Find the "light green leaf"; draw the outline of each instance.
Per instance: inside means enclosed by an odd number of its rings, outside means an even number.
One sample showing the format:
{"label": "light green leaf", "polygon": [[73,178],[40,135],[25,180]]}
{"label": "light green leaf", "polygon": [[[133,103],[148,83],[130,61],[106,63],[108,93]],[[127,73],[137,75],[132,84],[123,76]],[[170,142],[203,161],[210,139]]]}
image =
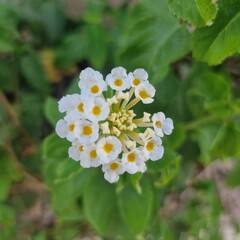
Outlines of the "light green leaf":
{"label": "light green leaf", "polygon": [[224,59],[230,56],[235,53],[240,51],[240,34],[239,30],[240,22],[240,4],[239,0],[219,0],[218,3],[219,7],[219,11],[217,16],[212,26],[207,26],[203,28],[196,30],[193,35],[192,42],[193,56],[198,60],[204,61],[212,65],[220,64]]}
{"label": "light green leaf", "polygon": [[179,18],[184,20],[193,25],[198,27],[211,24],[216,16],[218,8],[217,9],[217,5],[215,2],[214,4],[212,0],[169,0],[169,7],[170,9],[173,13],[175,15]]}
{"label": "light green leaf", "polygon": [[190,36],[185,26],[181,26],[178,21],[169,11],[168,6],[166,1],[162,1],[154,0],[150,2],[145,0],[136,7],[127,21],[126,20],[127,30],[126,36],[124,39],[120,54],[119,62],[127,66],[131,69],[142,67],[146,69],[150,74],[152,83],[153,80],[157,81],[163,78],[168,73],[169,64],[183,57],[190,49]]}
{"label": "light green leaf", "polygon": [[125,186],[122,191],[118,192],[118,198],[120,213],[125,223],[128,227],[131,234],[136,235],[144,232],[150,218],[152,212],[153,202],[153,198],[154,196],[152,188],[148,179],[144,178],[141,182],[141,186],[142,192],[138,193],[134,187],[130,184]]}

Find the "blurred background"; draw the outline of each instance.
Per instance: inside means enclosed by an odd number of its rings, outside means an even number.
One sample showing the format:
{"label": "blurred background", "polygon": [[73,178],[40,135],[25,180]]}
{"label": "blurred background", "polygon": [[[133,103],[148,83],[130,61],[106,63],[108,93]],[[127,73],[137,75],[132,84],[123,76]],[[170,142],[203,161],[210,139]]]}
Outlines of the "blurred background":
{"label": "blurred background", "polygon": [[[219,0],[219,6],[213,1],[205,1],[212,5],[201,19],[197,14],[194,3],[185,8],[183,1],[150,0],[10,0],[0,0],[0,240],[50,240],[111,239],[218,240],[239,240],[240,206],[240,161],[240,88],[239,25],[240,3],[236,0]],[[104,180],[100,170],[81,169],[79,164],[68,158],[67,150],[69,146],[67,141],[58,138],[54,133],[55,123],[62,117],[57,108],[57,102],[63,95],[80,92],[77,85],[79,72],[89,66],[102,72],[104,76],[117,66],[125,67],[129,71],[139,68],[145,68],[149,74],[149,80],[157,90],[154,103],[138,109],[139,114],[144,110],[153,113],[160,110],[173,119],[175,128],[173,134],[164,139],[165,154],[162,160],[149,164],[147,173],[130,177],[127,181],[116,185],[111,185]]]}

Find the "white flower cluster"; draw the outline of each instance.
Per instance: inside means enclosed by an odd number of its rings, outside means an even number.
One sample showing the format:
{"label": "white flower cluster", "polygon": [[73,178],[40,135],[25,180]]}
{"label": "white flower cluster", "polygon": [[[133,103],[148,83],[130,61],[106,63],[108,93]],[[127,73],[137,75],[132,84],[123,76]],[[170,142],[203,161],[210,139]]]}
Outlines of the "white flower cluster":
{"label": "white flower cluster", "polygon": [[[59,102],[59,111],[67,113],[65,117],[57,122],[56,131],[61,138],[65,138],[73,144],[69,149],[69,157],[80,162],[81,166],[85,168],[101,166],[105,179],[111,183],[115,182],[119,180],[119,175],[125,172],[132,174],[146,171],[146,161],[150,160],[155,161],[162,158],[164,151],[161,138],[165,135],[171,134],[173,127],[173,122],[170,118],[166,118],[163,112],[154,113],[152,117],[151,114],[144,112],[142,118],[134,118],[136,115],[131,108],[140,101],[145,104],[152,103],[155,92],[155,88],[148,82],[148,73],[143,69],[137,69],[132,73],[127,73],[123,67],[118,67],[113,69],[107,76],[105,81],[101,73],[90,68],[87,68],[80,73],[79,87],[81,90],[81,94],[65,95]],[[107,91],[108,85],[113,91],[111,98],[105,98],[103,93]]]}

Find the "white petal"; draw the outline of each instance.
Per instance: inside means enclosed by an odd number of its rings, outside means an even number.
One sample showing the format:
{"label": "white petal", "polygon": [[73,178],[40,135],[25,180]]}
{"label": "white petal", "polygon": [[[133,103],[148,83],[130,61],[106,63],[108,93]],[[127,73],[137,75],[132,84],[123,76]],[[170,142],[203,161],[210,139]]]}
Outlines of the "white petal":
{"label": "white petal", "polygon": [[106,171],[104,174],[104,177],[108,182],[113,183],[118,181],[119,179],[119,174],[118,176],[117,172],[110,171]]}
{"label": "white petal", "polygon": [[163,128],[163,132],[167,135],[170,135],[172,133],[174,126],[173,128],[173,123],[172,119],[168,118],[164,121],[163,125],[162,130]]}
{"label": "white petal", "polygon": [[58,134],[59,137],[64,138],[67,136],[68,132],[68,126],[67,122],[62,119],[61,119],[57,122],[56,126],[56,130],[55,128],[57,134]]}
{"label": "white petal", "polygon": [[79,161],[80,160],[80,156],[81,154],[77,146],[71,146],[68,151],[69,157],[76,161]]}
{"label": "white petal", "polygon": [[145,70],[140,68],[141,69],[136,69],[133,73],[135,78],[137,78],[141,80],[143,80],[143,81],[148,79],[148,74]]}
{"label": "white petal", "polygon": [[164,149],[163,146],[157,146],[150,154],[149,158],[153,161],[155,161],[161,159],[164,153]]}

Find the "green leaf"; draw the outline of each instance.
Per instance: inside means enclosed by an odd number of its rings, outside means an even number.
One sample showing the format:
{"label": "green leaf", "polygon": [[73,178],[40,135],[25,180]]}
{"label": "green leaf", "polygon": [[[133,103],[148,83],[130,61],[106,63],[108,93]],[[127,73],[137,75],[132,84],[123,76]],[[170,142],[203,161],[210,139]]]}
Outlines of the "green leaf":
{"label": "green leaf", "polygon": [[45,140],[43,144],[43,148],[44,166],[44,173],[48,184],[53,185],[54,182],[60,179],[67,178],[67,177],[80,169],[81,169],[79,163],[73,160],[68,157],[68,148],[70,147],[70,143],[65,139],[62,139],[55,134],[50,134]]}
{"label": "green leaf", "polygon": [[196,26],[198,27],[212,24],[213,21],[216,16],[218,9],[217,4],[215,3],[211,0],[168,0],[170,9],[173,13],[175,15],[179,18],[184,20],[191,24]]}
{"label": "green leaf", "polygon": [[120,234],[122,235],[126,233],[126,230],[123,224],[119,214],[119,209],[118,209],[116,192],[115,185],[109,183],[103,178],[103,174],[97,169],[95,172],[95,176],[91,179],[87,185],[84,190],[84,208],[87,218],[94,227],[101,235],[106,236],[116,236]]}
{"label": "green leaf", "polygon": [[212,112],[215,111],[223,111],[225,108],[227,111],[227,106],[231,98],[231,91],[230,82],[228,78],[221,74],[217,74],[210,71],[206,69],[198,68],[200,69],[195,70],[194,74],[190,76],[190,84],[191,86],[188,91],[188,102],[191,109],[194,114],[197,115],[205,113],[208,111]]}
{"label": "green leaf", "polygon": [[240,150],[239,146],[240,142],[240,132],[238,128],[237,130],[236,124],[231,122],[232,123],[227,124],[223,124],[222,129],[221,135],[217,138],[213,149],[212,150],[212,154],[213,154],[217,157],[224,159],[231,158],[239,158],[240,156]]}
{"label": "green leaf", "polygon": [[21,71],[29,85],[35,90],[43,94],[45,94],[49,92],[49,86],[43,67],[40,62],[38,58],[37,54],[33,53],[28,54],[30,55],[25,56],[22,58],[20,63]]}
{"label": "green leaf", "polygon": [[17,8],[12,7],[9,3],[0,3],[0,20],[1,18],[0,25],[0,52],[12,52],[15,50],[16,44],[15,40],[19,37],[19,35],[17,29],[17,25],[18,17]]}
{"label": "green leaf", "polygon": [[0,203],[0,223],[1,227],[2,225],[6,227],[13,226],[14,226],[15,222],[14,216],[14,212],[13,209],[6,205]]}
{"label": "green leaf", "polygon": [[151,186],[149,181],[146,176],[141,182],[141,186],[142,192],[139,194],[133,186],[129,184],[123,187],[122,191],[118,192],[118,198],[120,213],[125,223],[129,227],[129,231],[132,235],[136,235],[144,232],[147,225],[149,221],[152,211],[154,194]]}
{"label": "green leaf", "polygon": [[46,117],[53,127],[55,127],[56,124],[59,119],[63,117],[63,114],[58,111],[58,105],[57,100],[51,97],[48,97],[45,103],[44,108],[45,115]]}
{"label": "green leaf", "polygon": [[79,220],[83,218],[82,212],[78,203],[78,199],[82,194],[86,184],[91,176],[92,171],[88,169],[86,170],[82,168],[79,163],[73,160],[68,157],[68,149],[70,144],[64,139],[59,138],[56,134],[48,135],[43,144],[43,158],[44,162],[43,171],[45,180],[51,189],[51,195],[52,205],[54,210],[62,220],[66,221]]}
{"label": "green leaf", "polygon": [[60,5],[54,2],[46,2],[42,4],[41,9],[42,19],[44,27],[44,29],[48,38],[49,42],[52,43],[59,39],[63,33],[65,22],[64,15],[62,9],[59,7]]}
{"label": "green leaf", "polygon": [[43,104],[44,98],[39,94],[34,93],[30,93],[22,91],[21,93],[20,112],[20,119],[23,126],[27,131],[31,137],[35,139],[39,139],[42,134],[42,127],[44,119],[43,112]]}
{"label": "green leaf", "polygon": [[196,30],[193,35],[192,42],[193,56],[198,60],[204,61],[211,65],[220,64],[225,58],[230,56],[235,53],[240,51],[240,34],[239,30],[240,22],[240,2],[237,0],[219,0],[218,3],[219,7],[219,11],[217,16],[212,26],[207,26],[203,28]]}
{"label": "green leaf", "polygon": [[216,144],[222,137],[225,131],[224,130],[225,126],[222,126],[222,124],[217,123],[213,123],[201,127],[196,130],[193,135],[194,140],[198,142],[200,149],[201,152],[200,159],[203,163],[209,163],[209,162],[214,160],[214,159],[211,154],[212,151],[216,145]]}
{"label": "green leaf", "polygon": [[13,61],[9,61],[1,59],[0,62],[0,89],[1,89],[7,92],[11,92],[17,91],[18,87],[18,68],[17,64]]}
{"label": "green leaf", "polygon": [[239,176],[240,168],[240,164],[238,160],[236,158],[235,164],[234,162],[234,167],[231,171],[227,173],[227,182],[231,187],[238,186],[240,185],[240,180]]}
{"label": "green leaf", "polygon": [[145,0],[140,3],[136,7],[132,12],[129,19],[126,22],[127,28],[126,37],[124,38],[119,58],[119,62],[127,66],[131,69],[142,67],[146,69],[150,73],[151,81],[157,81],[163,78],[168,73],[169,64],[183,57],[190,49],[190,36],[185,26],[181,26],[176,18],[169,12],[167,2],[163,1],[154,0],[150,2]]}
{"label": "green leaf", "polygon": [[84,31],[77,31],[65,36],[59,48],[57,48],[56,55],[56,63],[58,67],[65,69],[70,67],[86,57],[88,53],[88,38]]}
{"label": "green leaf", "polygon": [[106,37],[104,29],[101,25],[91,25],[86,28],[86,30],[88,38],[88,57],[92,66],[97,69],[101,69],[104,66],[106,59],[107,48]]}
{"label": "green leaf", "polygon": [[178,155],[170,149],[169,148],[165,148],[163,158],[157,161],[153,161],[149,160],[147,163],[148,169],[148,171],[152,171],[150,172],[155,173],[155,177],[157,177],[154,183],[157,188],[161,187],[167,184],[168,183],[175,177],[179,170],[180,162],[181,159],[179,155]]}

